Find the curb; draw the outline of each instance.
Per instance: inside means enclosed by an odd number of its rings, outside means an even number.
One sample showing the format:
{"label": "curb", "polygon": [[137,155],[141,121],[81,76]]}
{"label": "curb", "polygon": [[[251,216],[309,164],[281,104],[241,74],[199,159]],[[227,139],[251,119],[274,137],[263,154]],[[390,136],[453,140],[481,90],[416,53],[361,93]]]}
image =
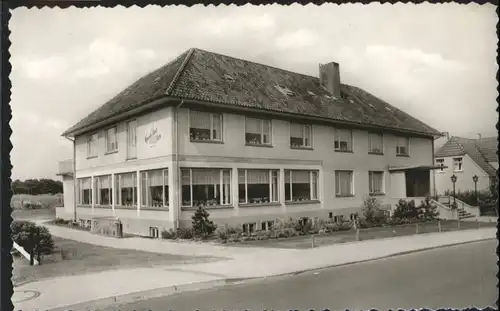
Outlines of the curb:
{"label": "curb", "polygon": [[183,284],[181,285],[175,285],[125,294],[83,302],[81,303],[48,309],[47,311],[79,311],[98,310],[98,308],[109,308],[118,305],[125,304],[167,296],[183,292],[195,291],[228,285],[233,284],[238,284],[245,281],[245,278],[229,278],[227,279],[219,279],[207,281]]}

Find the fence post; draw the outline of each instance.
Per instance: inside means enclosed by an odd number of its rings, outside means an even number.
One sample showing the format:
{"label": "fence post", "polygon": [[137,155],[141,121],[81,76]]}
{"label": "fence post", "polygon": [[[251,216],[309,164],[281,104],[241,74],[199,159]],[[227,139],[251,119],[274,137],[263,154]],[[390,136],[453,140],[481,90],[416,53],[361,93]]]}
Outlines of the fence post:
{"label": "fence post", "polygon": [[359,228],[356,228],[356,241],[359,241]]}
{"label": "fence post", "polygon": [[439,219],[438,222],[438,232],[441,232],[442,228],[441,230],[441,224]]}
{"label": "fence post", "polygon": [[419,234],[419,225],[420,224],[416,223],[416,234]]}
{"label": "fence post", "polygon": [[312,238],[312,248],[315,248],[315,236],[313,233]]}
{"label": "fence post", "polygon": [[460,218],[458,215],[458,230],[460,230]]}
{"label": "fence post", "polygon": [[477,229],[480,229],[480,223],[478,219],[476,219],[477,227]]}

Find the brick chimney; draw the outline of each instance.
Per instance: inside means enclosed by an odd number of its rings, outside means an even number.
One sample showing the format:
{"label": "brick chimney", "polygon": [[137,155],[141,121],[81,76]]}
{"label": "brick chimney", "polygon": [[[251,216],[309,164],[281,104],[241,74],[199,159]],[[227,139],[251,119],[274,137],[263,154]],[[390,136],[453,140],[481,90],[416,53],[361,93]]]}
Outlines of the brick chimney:
{"label": "brick chimney", "polygon": [[340,77],[339,64],[335,62],[331,62],[327,64],[319,64],[319,70],[320,84],[332,95],[336,98],[340,99],[341,95],[340,90]]}

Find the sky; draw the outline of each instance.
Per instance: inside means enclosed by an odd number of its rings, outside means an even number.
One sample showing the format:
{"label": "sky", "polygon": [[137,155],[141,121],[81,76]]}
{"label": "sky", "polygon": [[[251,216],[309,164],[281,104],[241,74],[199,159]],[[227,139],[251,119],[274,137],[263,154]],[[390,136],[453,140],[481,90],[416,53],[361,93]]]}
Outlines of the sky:
{"label": "sky", "polygon": [[11,121],[13,149],[11,153],[12,179],[43,178],[56,178],[58,161],[72,158],[72,142],[60,136],[63,132],[142,76],[168,62],[187,49],[194,47],[318,77],[318,64],[334,61],[340,63],[341,81],[364,89],[441,131],[448,131],[452,135],[475,138],[478,132],[484,137],[496,135],[497,108],[496,18],[495,5],[421,4],[375,4],[316,5],[228,6],[160,7],[37,9],[16,8],[10,22],[12,95],[11,104],[13,117]]}

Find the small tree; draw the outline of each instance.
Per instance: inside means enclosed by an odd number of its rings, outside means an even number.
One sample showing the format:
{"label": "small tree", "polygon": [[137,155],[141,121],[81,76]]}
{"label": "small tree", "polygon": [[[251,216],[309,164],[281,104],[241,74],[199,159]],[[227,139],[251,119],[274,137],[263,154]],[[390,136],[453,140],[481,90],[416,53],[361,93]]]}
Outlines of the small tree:
{"label": "small tree", "polygon": [[366,197],[364,201],[363,212],[364,219],[370,224],[380,224],[383,220],[384,218],[383,213],[380,207],[381,205],[379,201],[376,197],[368,196],[370,197]]}
{"label": "small tree", "polygon": [[12,240],[25,249],[30,254],[30,265],[34,265],[34,257],[36,256],[40,264],[41,264],[42,255],[53,253],[54,243],[51,235],[46,227],[36,225],[35,223],[28,221],[13,221],[11,224],[12,236],[11,234]]}
{"label": "small tree", "polygon": [[216,228],[216,226],[213,222],[208,219],[209,214],[200,204],[192,217],[192,226],[194,233],[195,237],[201,237],[204,239],[206,238],[214,232]]}
{"label": "small tree", "polygon": [[415,205],[415,200],[407,201],[403,199],[400,199],[394,211],[394,218],[405,219],[413,219],[417,218],[419,214],[417,209]]}
{"label": "small tree", "polygon": [[431,202],[431,198],[429,197],[425,197],[427,198],[423,201],[422,201],[419,207],[420,211],[420,213],[423,217],[425,219],[432,220],[436,219],[439,215],[439,213],[437,209],[437,206]]}

